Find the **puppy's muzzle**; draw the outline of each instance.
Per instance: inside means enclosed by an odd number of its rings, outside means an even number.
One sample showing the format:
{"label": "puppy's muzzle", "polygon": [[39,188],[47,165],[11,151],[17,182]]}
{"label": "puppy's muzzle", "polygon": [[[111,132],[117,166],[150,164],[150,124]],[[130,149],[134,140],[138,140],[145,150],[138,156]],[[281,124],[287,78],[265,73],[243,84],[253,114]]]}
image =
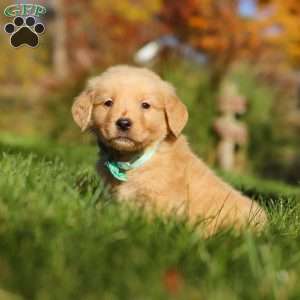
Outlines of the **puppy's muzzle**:
{"label": "puppy's muzzle", "polygon": [[121,118],[117,120],[116,123],[117,128],[122,131],[128,131],[132,126],[132,121],[130,119],[126,118]]}

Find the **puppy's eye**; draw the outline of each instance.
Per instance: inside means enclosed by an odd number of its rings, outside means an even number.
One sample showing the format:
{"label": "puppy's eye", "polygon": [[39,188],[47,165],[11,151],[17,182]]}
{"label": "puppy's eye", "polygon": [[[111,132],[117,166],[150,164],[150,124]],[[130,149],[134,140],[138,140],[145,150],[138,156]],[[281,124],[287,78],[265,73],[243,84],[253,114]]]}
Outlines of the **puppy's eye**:
{"label": "puppy's eye", "polygon": [[112,107],[113,105],[113,101],[110,99],[109,99],[105,101],[104,104],[106,107]]}
{"label": "puppy's eye", "polygon": [[142,108],[145,109],[150,109],[151,105],[149,103],[145,102],[142,103]]}

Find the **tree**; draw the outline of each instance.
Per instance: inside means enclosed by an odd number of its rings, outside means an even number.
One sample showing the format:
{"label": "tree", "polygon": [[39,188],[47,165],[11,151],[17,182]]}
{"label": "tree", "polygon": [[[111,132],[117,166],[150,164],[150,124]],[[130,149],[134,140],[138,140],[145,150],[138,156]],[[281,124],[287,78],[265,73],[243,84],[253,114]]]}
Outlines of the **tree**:
{"label": "tree", "polygon": [[54,72],[57,78],[62,80],[66,79],[69,74],[68,52],[67,51],[67,30],[65,14],[65,8],[63,0],[53,0],[53,8],[55,12],[54,28],[52,36],[53,36],[53,60]]}
{"label": "tree", "polygon": [[149,1],[145,0],[140,1],[118,0],[113,2],[106,0],[101,1],[91,0],[64,0],[66,9],[67,26],[73,29],[69,32],[68,41],[69,54],[73,70],[79,68],[90,69],[94,66],[105,66],[117,63],[126,62],[131,59],[132,55],[136,49],[138,44],[141,44],[153,35],[153,31],[147,25],[152,22],[152,17],[155,11],[158,10],[160,0]]}
{"label": "tree", "polygon": [[254,21],[247,19],[241,17],[238,12],[238,1],[191,0],[183,1],[164,0],[161,12],[161,18],[167,30],[173,32],[182,40],[191,43],[195,48],[204,53],[209,57],[213,69],[212,76],[212,82],[214,86],[219,86],[227,71],[233,62],[242,57],[251,57],[255,53],[256,57],[261,47],[262,41],[259,32],[260,28]]}
{"label": "tree", "polygon": [[300,24],[300,5],[298,0],[287,0],[283,1],[279,0],[260,0],[259,2],[261,11],[264,12],[264,21],[270,25],[266,34],[266,39],[274,46],[283,50],[287,57],[290,64],[295,67],[300,67],[300,36],[299,32]]}

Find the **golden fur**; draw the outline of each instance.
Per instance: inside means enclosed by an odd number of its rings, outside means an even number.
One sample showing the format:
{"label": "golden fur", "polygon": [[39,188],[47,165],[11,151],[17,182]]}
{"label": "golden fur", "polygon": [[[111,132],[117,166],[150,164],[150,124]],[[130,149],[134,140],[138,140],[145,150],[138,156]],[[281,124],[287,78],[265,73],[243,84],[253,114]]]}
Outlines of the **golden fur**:
{"label": "golden fur", "polygon": [[[194,223],[198,218],[210,220],[207,224],[207,229],[210,234],[222,226],[233,226],[239,228],[249,224],[261,227],[266,221],[266,214],[257,204],[234,189],[219,178],[198,158],[191,152],[185,137],[180,134],[188,119],[188,115],[186,107],[178,98],[173,87],[148,69],[126,66],[118,66],[110,68],[101,75],[90,80],[85,91],[77,98],[72,107],[72,112],[75,121],[83,131],[88,128],[92,129],[99,141],[117,161],[127,161],[155,144],[160,143],[158,149],[154,156],[142,166],[127,172],[128,181],[121,182],[112,177],[100,160],[98,170],[106,183],[119,200],[126,201],[134,201],[163,213],[184,213]],[[116,121],[120,118],[129,118],[133,123],[132,127],[126,132],[120,131],[116,125]],[[143,101],[149,103],[151,108],[145,109],[142,105]],[[112,101],[112,106],[108,106],[107,101]]]}

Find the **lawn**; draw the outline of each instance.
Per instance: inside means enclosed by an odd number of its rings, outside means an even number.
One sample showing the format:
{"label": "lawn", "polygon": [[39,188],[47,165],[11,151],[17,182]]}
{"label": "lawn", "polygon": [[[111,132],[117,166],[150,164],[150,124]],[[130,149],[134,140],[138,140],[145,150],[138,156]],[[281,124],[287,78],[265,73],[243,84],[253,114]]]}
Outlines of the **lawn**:
{"label": "lawn", "polygon": [[79,299],[90,300],[102,300],[128,299],[132,300],[161,299],[206,299],[244,299],[300,299],[300,189],[281,184],[248,177],[224,175],[228,181],[265,205],[269,216],[269,224],[260,236],[248,230],[238,234],[229,230],[220,233],[208,239],[202,239],[196,230],[187,226],[183,220],[165,219],[157,217],[150,221],[141,212],[114,202],[102,188],[100,180],[95,173],[93,163],[96,159],[95,147],[63,146],[44,141],[5,137],[0,138],[0,160],[1,166],[0,189],[0,299],[57,300]]}

